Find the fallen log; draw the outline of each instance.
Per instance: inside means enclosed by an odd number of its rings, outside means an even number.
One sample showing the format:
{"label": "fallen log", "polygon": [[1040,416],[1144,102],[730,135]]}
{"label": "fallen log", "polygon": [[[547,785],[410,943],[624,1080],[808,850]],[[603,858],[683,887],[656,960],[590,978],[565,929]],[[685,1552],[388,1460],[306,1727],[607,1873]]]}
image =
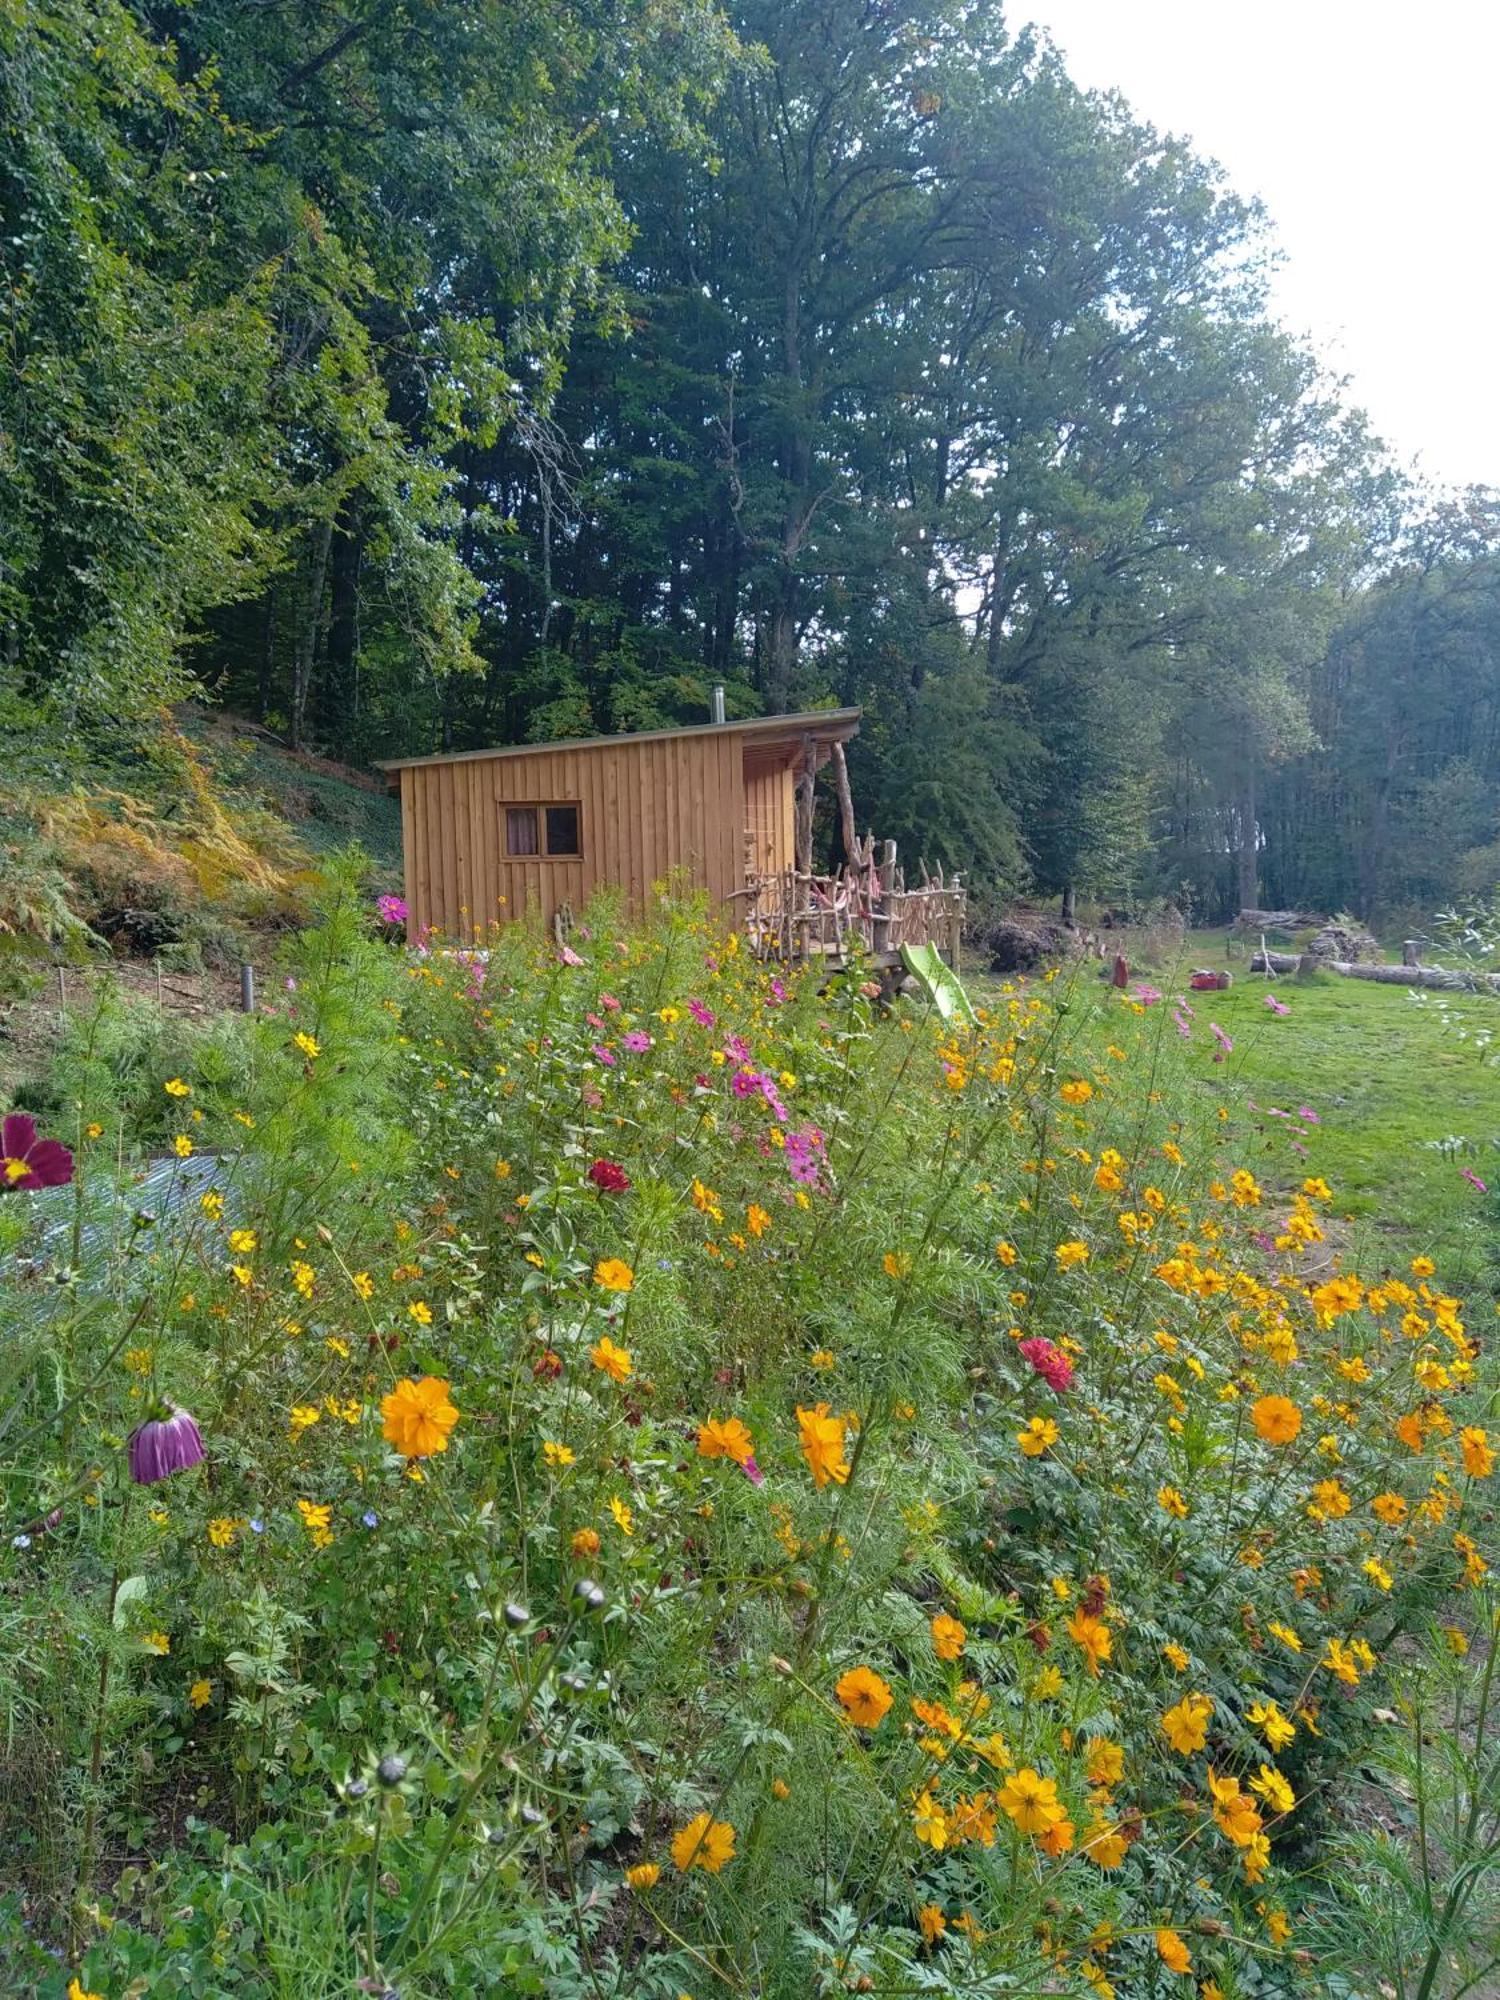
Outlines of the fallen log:
{"label": "fallen log", "polygon": [[1304,968],[1324,970],[1346,977],[1388,984],[1442,991],[1485,992],[1500,996],[1500,973],[1486,973],[1429,966],[1370,964],[1311,957],[1306,954],[1259,951],[1251,957],[1251,969],[1258,972],[1295,973]]}

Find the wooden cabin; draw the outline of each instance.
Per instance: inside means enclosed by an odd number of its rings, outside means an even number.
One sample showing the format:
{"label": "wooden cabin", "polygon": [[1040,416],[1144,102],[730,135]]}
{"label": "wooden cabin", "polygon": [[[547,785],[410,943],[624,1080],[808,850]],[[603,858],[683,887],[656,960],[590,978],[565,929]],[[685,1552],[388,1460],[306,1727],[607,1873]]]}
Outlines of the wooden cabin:
{"label": "wooden cabin", "polygon": [[577,914],[597,887],[615,885],[643,908],[655,884],[679,870],[743,923],[755,877],[778,878],[797,868],[799,782],[809,834],[812,777],[859,728],[860,710],[846,709],[389,761],[381,765],[400,792],[405,886],[412,933],[431,927],[466,942],[498,922],[535,909],[550,923],[564,907]]}

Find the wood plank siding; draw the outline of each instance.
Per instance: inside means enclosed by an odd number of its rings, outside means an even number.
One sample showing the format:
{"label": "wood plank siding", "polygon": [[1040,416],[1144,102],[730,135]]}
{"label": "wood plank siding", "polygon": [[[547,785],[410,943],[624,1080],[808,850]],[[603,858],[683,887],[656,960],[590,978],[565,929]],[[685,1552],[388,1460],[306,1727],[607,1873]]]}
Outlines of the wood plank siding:
{"label": "wood plank siding", "polygon": [[[758,718],[749,722],[406,760],[384,766],[400,793],[406,899],[413,931],[430,927],[465,942],[531,910],[549,922],[564,903],[577,913],[599,886],[619,887],[638,911],[650,903],[655,887],[676,873],[738,918],[743,915],[746,835],[751,835],[759,868],[781,870],[794,865],[794,774],[814,739],[822,758],[832,737],[845,740],[857,729],[857,710],[805,717]],[[547,805],[577,808],[578,853],[551,852]],[[507,813],[515,806],[538,809],[508,837]],[[564,841],[573,825],[566,816],[554,816],[551,831]]]}

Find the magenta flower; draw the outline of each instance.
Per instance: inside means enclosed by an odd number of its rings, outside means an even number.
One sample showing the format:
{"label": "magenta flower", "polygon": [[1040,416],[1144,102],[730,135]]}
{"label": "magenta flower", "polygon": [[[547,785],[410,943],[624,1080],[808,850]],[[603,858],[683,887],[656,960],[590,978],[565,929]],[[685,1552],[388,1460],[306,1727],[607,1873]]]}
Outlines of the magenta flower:
{"label": "magenta flower", "polygon": [[741,1469],[754,1486],[758,1487],[763,1484],[764,1476],[753,1454],[742,1462]]}
{"label": "magenta flower", "polygon": [[1163,996],[1161,992],[1153,986],[1143,982],[1136,985],[1132,992],[1132,998],[1142,1005],[1147,1007],[1159,1003]]}
{"label": "magenta flower", "polygon": [[730,1060],[742,1065],[750,1065],[753,1060],[752,1053],[747,1043],[737,1035],[726,1036],[723,1046],[723,1052]]}
{"label": "magenta flower", "polygon": [[1074,1372],[1072,1360],[1057,1346],[1043,1337],[1037,1336],[1021,1341],[1018,1350],[1038,1374],[1059,1394],[1064,1393],[1072,1386]]}
{"label": "magenta flower", "polygon": [[634,1054],[644,1053],[652,1047],[652,1036],[644,1030],[633,1030],[622,1036],[621,1047],[628,1052]]}
{"label": "magenta flower", "polygon": [[1462,1177],[1480,1192],[1485,1194],[1488,1190],[1486,1182],[1468,1168],[1463,1168],[1461,1172]]}
{"label": "magenta flower", "polygon": [[599,999],[599,1006],[608,1012],[616,1012],[620,1010],[622,1004],[618,998],[610,992],[601,992]]}
{"label": "magenta flower", "polygon": [[383,923],[392,926],[404,924],[408,918],[408,907],[403,898],[390,894],[378,897],[375,908],[378,916]]}
{"label": "magenta flower", "polygon": [[128,1442],[130,1476],[134,1483],[145,1485],[157,1483],[202,1461],[205,1455],[201,1435],[194,1419],[189,1413],[175,1406],[162,1406],[161,1413],[142,1424],[131,1435]]}
{"label": "magenta flower", "polygon": [[1286,1016],[1291,1012],[1290,1008],[1273,994],[1267,993],[1264,1000],[1265,1005],[1269,1011],[1278,1016]]}
{"label": "magenta flower", "polygon": [[1321,1122],[1318,1114],[1311,1108],[1305,1105],[1300,1107],[1297,1114],[1305,1123],[1315,1125]]}
{"label": "magenta flower", "polygon": [[1213,1059],[1216,1063],[1222,1063],[1228,1053],[1233,1051],[1234,1044],[1232,1039],[1218,1023],[1211,1021],[1209,1025],[1212,1034],[1219,1046],[1215,1051]]}
{"label": "magenta flower", "polygon": [[68,1148],[55,1139],[38,1138],[34,1121],[26,1114],[12,1113],[0,1125],[0,1192],[38,1189],[67,1184],[73,1177],[73,1157]]}
{"label": "magenta flower", "polygon": [[715,1025],[716,1015],[703,1003],[696,999],[691,999],[687,1002],[688,1010],[697,1024],[706,1029],[710,1029]]}
{"label": "magenta flower", "polygon": [[612,1067],[616,1065],[616,1057],[613,1051],[607,1046],[603,1044],[593,1044],[592,1052],[596,1059],[605,1067]]}
{"label": "magenta flower", "polygon": [[1181,1036],[1186,1039],[1190,1039],[1192,1031],[1190,1024],[1180,1007],[1173,1007],[1172,1019]]}
{"label": "magenta flower", "polygon": [[781,979],[773,976],[770,982],[770,991],[775,1002],[779,1004],[784,1003],[787,997],[787,991]]}
{"label": "magenta flower", "polygon": [[585,961],[568,945],[564,943],[559,946],[558,958],[561,964],[570,967],[580,967]]}

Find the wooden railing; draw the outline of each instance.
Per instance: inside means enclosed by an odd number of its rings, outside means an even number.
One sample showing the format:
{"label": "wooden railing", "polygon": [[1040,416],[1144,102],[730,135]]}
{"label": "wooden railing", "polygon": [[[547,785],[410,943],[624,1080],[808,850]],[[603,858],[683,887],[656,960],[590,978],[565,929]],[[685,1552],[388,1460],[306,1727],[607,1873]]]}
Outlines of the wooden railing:
{"label": "wooden railing", "polygon": [[958,963],[967,894],[958,875],[946,877],[940,865],[931,876],[923,863],[918,884],[909,887],[897,862],[896,843],[885,841],[877,864],[873,837],[855,843],[857,862],[827,876],[790,868],[769,872],[757,868],[753,835],[746,834],[746,886],[735,899],[744,903],[740,924],[757,956],[793,961],[819,957],[837,962],[855,945],[880,963],[891,963],[903,945],[936,945],[951,966]]}

